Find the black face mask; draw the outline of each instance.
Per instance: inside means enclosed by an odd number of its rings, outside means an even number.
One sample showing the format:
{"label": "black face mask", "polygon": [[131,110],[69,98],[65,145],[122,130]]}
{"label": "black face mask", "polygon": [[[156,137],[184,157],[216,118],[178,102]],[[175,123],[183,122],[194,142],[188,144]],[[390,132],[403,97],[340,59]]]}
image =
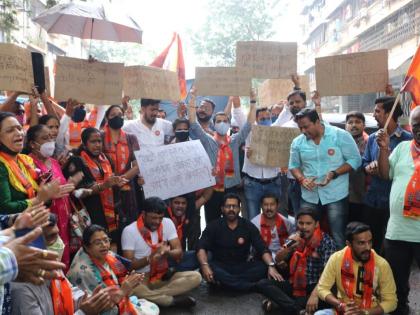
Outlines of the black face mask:
{"label": "black face mask", "polygon": [[86,111],[83,107],[79,107],[75,109],[71,118],[73,122],[78,123],[83,122],[86,116]]}
{"label": "black face mask", "polygon": [[188,140],[189,136],[189,130],[178,130],[176,131],[175,132],[175,136],[179,143],[180,142],[184,142]]}
{"label": "black face mask", "polygon": [[117,129],[121,129],[124,123],[124,119],[120,116],[116,116],[108,120],[108,124],[110,127],[111,128],[117,130]]}

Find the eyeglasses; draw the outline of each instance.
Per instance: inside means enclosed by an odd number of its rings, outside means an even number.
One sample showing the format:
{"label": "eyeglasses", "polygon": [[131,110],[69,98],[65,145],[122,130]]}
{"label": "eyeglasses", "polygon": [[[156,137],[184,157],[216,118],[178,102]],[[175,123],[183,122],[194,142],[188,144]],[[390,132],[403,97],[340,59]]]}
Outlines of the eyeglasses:
{"label": "eyeglasses", "polygon": [[95,246],[101,246],[99,245],[103,244],[105,245],[110,244],[111,240],[110,238],[105,238],[107,239],[99,239],[95,240],[92,242],[90,243]]}
{"label": "eyeglasses", "polygon": [[237,205],[224,205],[224,208],[227,209],[238,209],[241,208]]}

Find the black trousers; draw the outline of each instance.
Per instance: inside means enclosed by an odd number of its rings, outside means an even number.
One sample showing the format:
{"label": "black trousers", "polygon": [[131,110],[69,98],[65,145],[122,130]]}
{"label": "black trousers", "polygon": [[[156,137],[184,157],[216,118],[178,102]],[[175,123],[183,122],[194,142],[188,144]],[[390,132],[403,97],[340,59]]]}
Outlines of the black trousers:
{"label": "black trousers", "polygon": [[[265,279],[258,282],[256,286],[256,290],[277,304],[282,315],[296,315],[300,310],[304,310],[309,297],[314,288],[315,288],[316,284],[308,285],[307,288],[307,295],[304,297],[293,297],[293,290],[292,286],[289,281],[278,281],[267,279]],[[319,299],[318,310],[328,308],[332,308],[328,304]]]}
{"label": "black trousers", "polygon": [[373,208],[365,205],[363,222],[369,225],[371,229],[373,240],[373,248],[378,254],[382,254],[383,250],[383,243],[386,231],[386,229],[390,214],[390,209],[383,209]]}
{"label": "black trousers", "polygon": [[414,258],[420,268],[420,243],[402,241],[398,241],[385,239],[385,257],[391,267],[396,285],[397,291],[398,305],[396,310],[391,314],[396,315],[401,315],[408,314],[408,297],[410,289],[409,284],[409,279],[411,271],[411,266]]}

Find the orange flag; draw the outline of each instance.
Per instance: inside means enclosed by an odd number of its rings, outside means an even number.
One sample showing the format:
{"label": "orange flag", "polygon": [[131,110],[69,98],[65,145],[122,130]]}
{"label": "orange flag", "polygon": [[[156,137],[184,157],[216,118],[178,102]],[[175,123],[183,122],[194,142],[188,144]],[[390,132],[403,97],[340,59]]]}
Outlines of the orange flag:
{"label": "orange flag", "polygon": [[412,104],[411,108],[416,107],[414,106],[420,105],[420,46],[419,46],[413,58],[409,68],[407,72],[401,92],[410,92],[412,99]]}
{"label": "orange flag", "polygon": [[171,41],[169,45],[163,50],[161,54],[157,56],[153,62],[149,65],[152,66],[157,67],[172,71],[177,71],[179,83],[181,95],[181,99],[185,99],[187,93],[186,88],[185,71],[185,67],[182,46],[181,40],[178,34],[174,33]]}

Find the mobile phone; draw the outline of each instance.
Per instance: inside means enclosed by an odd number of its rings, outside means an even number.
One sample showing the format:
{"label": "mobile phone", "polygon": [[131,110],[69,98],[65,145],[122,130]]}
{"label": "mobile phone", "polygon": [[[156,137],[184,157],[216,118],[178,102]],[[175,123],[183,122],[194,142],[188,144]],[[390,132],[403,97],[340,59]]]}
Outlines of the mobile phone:
{"label": "mobile phone", "polygon": [[[46,249],[45,239],[44,238],[42,234],[39,237],[29,244],[29,246],[30,246],[41,249]],[[15,233],[16,237],[21,237],[27,234],[33,230],[33,229],[26,228],[24,229],[16,230]]]}
{"label": "mobile phone", "polygon": [[296,240],[292,239],[287,239],[284,244],[285,247],[288,248],[289,248],[297,242]]}
{"label": "mobile phone", "polygon": [[44,62],[43,55],[40,53],[36,52],[32,52],[31,54],[32,60],[32,64],[34,80],[34,85],[35,85],[37,89],[39,94],[43,93],[45,90],[46,86],[45,82],[44,69]]}

